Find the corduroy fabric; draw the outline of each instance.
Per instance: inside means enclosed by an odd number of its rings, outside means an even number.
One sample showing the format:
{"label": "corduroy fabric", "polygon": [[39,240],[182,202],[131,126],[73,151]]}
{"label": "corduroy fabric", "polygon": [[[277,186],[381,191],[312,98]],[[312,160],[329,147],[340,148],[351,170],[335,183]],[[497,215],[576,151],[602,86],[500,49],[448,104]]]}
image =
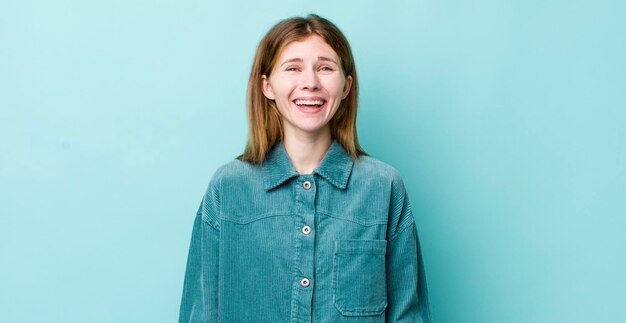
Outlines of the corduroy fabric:
{"label": "corduroy fabric", "polygon": [[362,156],[354,161],[337,141],[333,141],[319,166],[310,174],[298,174],[293,167],[282,144],[275,145],[262,165],[255,165],[235,159],[216,171],[203,198],[194,222],[178,322],[222,322],[226,323],[251,322],[432,322],[424,270],[415,223],[403,182],[397,171],[388,165],[371,157]]}

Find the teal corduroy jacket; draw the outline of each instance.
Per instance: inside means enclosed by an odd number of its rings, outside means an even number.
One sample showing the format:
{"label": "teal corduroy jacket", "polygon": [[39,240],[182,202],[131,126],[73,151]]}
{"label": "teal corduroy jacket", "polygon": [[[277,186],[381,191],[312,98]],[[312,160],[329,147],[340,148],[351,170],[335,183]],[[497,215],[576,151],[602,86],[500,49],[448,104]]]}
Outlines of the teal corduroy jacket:
{"label": "teal corduroy jacket", "polygon": [[219,168],[211,180],[195,218],[185,275],[179,322],[213,322],[234,323],[266,322],[270,323],[293,322],[432,322],[424,269],[415,222],[402,179],[394,168],[369,156],[362,156],[354,160],[337,141],[333,141],[319,166],[310,174],[300,174],[295,171],[282,144],[275,145],[261,165],[234,160]]}

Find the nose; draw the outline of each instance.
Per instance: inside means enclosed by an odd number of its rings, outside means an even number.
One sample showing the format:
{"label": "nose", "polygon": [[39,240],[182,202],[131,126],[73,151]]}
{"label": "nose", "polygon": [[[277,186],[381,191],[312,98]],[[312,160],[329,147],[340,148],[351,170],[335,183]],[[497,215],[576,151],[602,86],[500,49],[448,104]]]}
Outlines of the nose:
{"label": "nose", "polygon": [[302,85],[302,89],[310,90],[312,91],[321,89],[320,88],[320,82],[319,77],[315,71],[316,70],[307,69],[303,74]]}

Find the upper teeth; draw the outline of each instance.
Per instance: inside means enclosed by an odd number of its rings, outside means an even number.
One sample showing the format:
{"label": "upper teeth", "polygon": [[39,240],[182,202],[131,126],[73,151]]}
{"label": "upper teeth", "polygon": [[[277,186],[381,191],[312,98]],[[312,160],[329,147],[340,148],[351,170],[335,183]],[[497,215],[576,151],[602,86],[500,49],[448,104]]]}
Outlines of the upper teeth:
{"label": "upper teeth", "polygon": [[295,100],[295,104],[300,105],[323,105],[323,100],[303,100],[299,99],[301,100]]}

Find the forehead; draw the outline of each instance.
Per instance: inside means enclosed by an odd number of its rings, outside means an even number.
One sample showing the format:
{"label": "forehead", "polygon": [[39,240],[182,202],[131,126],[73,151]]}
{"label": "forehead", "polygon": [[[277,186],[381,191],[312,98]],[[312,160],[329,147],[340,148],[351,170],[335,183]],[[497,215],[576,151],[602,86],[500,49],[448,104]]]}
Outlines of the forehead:
{"label": "forehead", "polygon": [[277,60],[279,64],[282,61],[297,58],[319,57],[320,56],[329,57],[338,61],[339,57],[329,44],[324,41],[319,35],[312,35],[302,39],[293,41],[286,44],[279,53],[278,59]]}

